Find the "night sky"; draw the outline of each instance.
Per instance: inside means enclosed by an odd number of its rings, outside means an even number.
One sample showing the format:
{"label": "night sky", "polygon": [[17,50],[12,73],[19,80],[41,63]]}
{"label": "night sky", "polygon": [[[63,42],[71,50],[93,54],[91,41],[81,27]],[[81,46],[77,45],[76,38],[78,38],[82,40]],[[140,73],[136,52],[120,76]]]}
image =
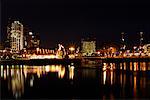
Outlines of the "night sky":
{"label": "night sky", "polygon": [[6,26],[9,18],[21,21],[21,23],[29,28],[34,32],[40,34],[41,42],[41,47],[53,47],[57,44],[55,43],[72,44],[76,43],[79,44],[82,37],[87,37],[87,33],[92,33],[96,38],[99,44],[106,42],[118,42],[120,38],[120,33],[123,32],[127,33],[128,43],[134,43],[138,38],[137,32],[144,31],[145,35],[145,42],[149,42],[150,32],[150,3],[130,2],[132,0],[126,0],[125,2],[121,1],[96,0],[98,1],[92,0],[66,0],[68,1],[60,0],[2,0],[2,36],[5,36]]}

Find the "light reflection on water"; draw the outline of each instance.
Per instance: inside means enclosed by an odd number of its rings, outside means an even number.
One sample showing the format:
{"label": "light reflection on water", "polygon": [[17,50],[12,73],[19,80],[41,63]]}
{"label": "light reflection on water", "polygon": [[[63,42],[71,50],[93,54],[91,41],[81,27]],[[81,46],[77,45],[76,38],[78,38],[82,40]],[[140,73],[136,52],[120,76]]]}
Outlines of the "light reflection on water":
{"label": "light reflection on water", "polygon": [[133,88],[134,86],[133,92],[134,90],[134,95],[136,98],[137,86],[137,79],[135,75],[134,78],[134,85]]}
{"label": "light reflection on water", "polygon": [[103,83],[105,86],[106,80],[106,71],[104,71],[103,74]]}
{"label": "light reflection on water", "polygon": [[[78,79],[87,79],[92,78],[99,81],[98,85],[107,86],[110,90],[113,86],[118,85],[117,88],[121,87],[120,90],[120,96],[122,96],[126,97],[126,95],[131,94],[132,94],[133,97],[138,97],[139,94],[137,94],[139,91],[140,90],[146,89],[148,87],[148,83],[150,83],[150,81],[147,77],[143,76],[141,76],[137,71],[136,73],[137,70],[146,71],[146,68],[148,64],[145,62],[139,62],[141,63],[135,62],[131,62],[128,64],[124,62],[119,64],[120,69],[125,70],[127,70],[128,65],[130,65],[129,68],[131,71],[131,73],[126,73],[121,71],[117,72],[116,71],[117,64],[115,63],[104,63],[102,67],[102,71],[98,70],[99,69],[93,68],[94,69],[88,68],[84,69],[76,68],[76,66],[72,65],[62,66],[64,65],[55,65],[37,66],[17,65],[7,66],[1,65],[1,78],[5,80],[2,81],[7,81],[9,92],[10,90],[14,98],[20,98],[24,93],[25,87],[26,89],[25,84],[28,84],[28,87],[32,88],[34,86],[36,78],[40,79],[45,76],[46,76],[50,73],[55,73],[57,74],[55,78],[61,79],[70,80],[75,80],[75,82],[73,82],[74,85],[79,84],[81,80]],[[133,92],[133,94],[131,93],[126,92],[126,88],[129,88],[130,91],[130,88]],[[115,93],[110,93],[110,98],[114,98],[115,97]],[[104,92],[103,97],[105,97],[106,99],[107,96]],[[141,95],[145,95],[144,92],[142,92]],[[86,84],[90,84],[91,80],[90,81]]]}
{"label": "light reflection on water", "polygon": [[70,66],[72,67],[69,67],[69,79],[73,80],[74,76],[74,66]]}
{"label": "light reflection on water", "polygon": [[[8,80],[8,89],[12,91],[13,96],[16,98],[21,97],[21,96],[24,92],[24,82],[27,78],[27,74],[32,74],[31,78],[30,79],[29,86],[32,87],[33,87],[34,83],[34,76],[35,78],[34,74],[35,74],[40,78],[44,75],[45,75],[50,72],[56,72],[59,79],[60,77],[60,79],[64,78],[65,72],[65,66],[59,65],[54,65],[38,66],[32,66],[22,65],[24,66],[20,65],[14,65],[10,66],[6,65],[6,69],[5,70],[3,65],[1,65],[1,78],[4,78],[4,80]],[[74,67],[73,65],[69,67],[69,79],[73,79],[74,77]]]}
{"label": "light reflection on water", "polygon": [[30,66],[24,65],[23,68],[25,76],[25,79],[27,77],[27,73],[36,73],[39,79],[42,75],[49,73],[50,72],[57,72],[59,78],[63,78],[65,74],[65,67],[61,65],[53,65],[39,66]]}

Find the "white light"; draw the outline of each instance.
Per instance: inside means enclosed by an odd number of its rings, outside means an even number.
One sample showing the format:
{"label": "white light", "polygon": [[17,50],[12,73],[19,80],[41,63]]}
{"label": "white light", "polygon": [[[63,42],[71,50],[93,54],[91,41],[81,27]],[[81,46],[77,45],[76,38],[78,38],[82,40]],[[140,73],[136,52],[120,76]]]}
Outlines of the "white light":
{"label": "white light", "polygon": [[7,65],[7,70],[9,67],[9,65]]}
{"label": "white light", "polygon": [[105,86],[106,80],[106,71],[104,71],[103,74],[103,83]]}
{"label": "white light", "polygon": [[30,86],[33,87],[33,80],[31,78],[30,82]]}
{"label": "white light", "polygon": [[50,66],[46,65],[48,66],[45,66],[46,72],[49,72],[50,70]]}
{"label": "white light", "polygon": [[135,46],[132,48],[136,49],[138,47]]}
{"label": "white light", "polygon": [[29,32],[29,35],[33,35],[33,33],[31,32]]}
{"label": "white light", "polygon": [[105,62],[103,66],[103,71],[105,71],[107,66],[107,64]]}

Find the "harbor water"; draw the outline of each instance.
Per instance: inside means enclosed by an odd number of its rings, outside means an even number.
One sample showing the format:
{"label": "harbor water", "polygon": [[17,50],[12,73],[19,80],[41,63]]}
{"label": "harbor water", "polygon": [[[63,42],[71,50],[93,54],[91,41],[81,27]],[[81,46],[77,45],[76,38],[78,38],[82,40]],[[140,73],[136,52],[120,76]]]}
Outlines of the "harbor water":
{"label": "harbor water", "polygon": [[[59,64],[35,66],[36,65],[0,65],[1,69],[1,79],[0,77],[1,85],[1,99],[120,99],[124,98],[129,99],[135,99],[139,98],[142,99],[146,99],[150,98],[150,62],[130,62],[130,64],[128,64],[124,62],[125,63],[103,63],[102,65],[98,65],[94,66],[90,65],[86,66],[82,65],[77,65],[73,63],[66,65]],[[126,70],[127,66],[130,66],[130,71]]]}

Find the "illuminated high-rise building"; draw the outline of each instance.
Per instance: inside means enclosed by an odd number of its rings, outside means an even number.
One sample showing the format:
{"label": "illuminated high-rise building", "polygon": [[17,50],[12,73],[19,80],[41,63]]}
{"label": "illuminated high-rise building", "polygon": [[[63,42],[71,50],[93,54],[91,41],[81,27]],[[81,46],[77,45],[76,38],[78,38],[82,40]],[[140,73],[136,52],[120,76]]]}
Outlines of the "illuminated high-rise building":
{"label": "illuminated high-rise building", "polygon": [[140,46],[144,45],[143,44],[143,40],[144,40],[143,36],[143,32],[138,33],[140,34]]}
{"label": "illuminated high-rise building", "polygon": [[10,44],[10,48],[13,54],[14,53],[19,53],[19,51],[23,49],[24,42],[23,44],[24,40],[23,39],[23,26],[19,21],[15,21],[12,23],[11,24],[8,28],[7,26],[7,31],[8,35],[7,33],[7,39],[8,39]]}
{"label": "illuminated high-rise building", "polygon": [[81,41],[82,51],[82,56],[92,56],[96,51],[96,40],[92,38],[86,38],[88,39],[84,39]]}
{"label": "illuminated high-rise building", "polygon": [[124,36],[125,34],[123,31],[121,34],[121,50],[125,50],[126,48],[125,40]]}

